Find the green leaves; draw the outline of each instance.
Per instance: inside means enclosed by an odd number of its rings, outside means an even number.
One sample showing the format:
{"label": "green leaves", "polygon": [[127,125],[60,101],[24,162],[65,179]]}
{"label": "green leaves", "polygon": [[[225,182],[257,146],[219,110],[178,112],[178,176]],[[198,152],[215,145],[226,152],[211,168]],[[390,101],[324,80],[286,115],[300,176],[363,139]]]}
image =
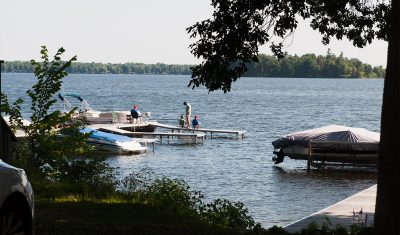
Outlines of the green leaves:
{"label": "green leaves", "polygon": [[62,79],[67,75],[66,68],[70,66],[73,61],[76,61],[76,56],[75,56],[66,62],[62,62],[60,57],[65,50],[61,48],[57,51],[52,61],[49,61],[47,46],[42,46],[41,55],[43,62],[36,62],[35,60],[31,60],[31,63],[34,68],[34,73],[37,78],[37,82],[32,88],[27,91],[28,96],[32,99],[32,104],[31,109],[33,113],[30,119],[35,122],[42,120],[45,118],[50,108],[57,100],[52,97],[61,89]]}
{"label": "green leaves", "polygon": [[225,228],[241,229],[242,230],[249,229],[254,227],[255,223],[251,216],[248,215],[248,210],[243,203],[239,202],[233,203],[226,199],[217,199],[212,202],[205,205],[204,211],[201,216],[209,223],[213,225]]}
{"label": "green leaves", "polygon": [[186,29],[190,37],[199,39],[189,47],[193,55],[204,60],[199,65],[192,67],[192,79],[188,86],[194,88],[204,84],[210,91],[221,89],[225,92],[230,91],[232,83],[241,77],[247,70],[246,64],[257,61],[259,46],[268,43],[274,55],[278,58],[284,58],[284,41],[291,36],[297,26],[299,17],[311,19],[311,27],[322,34],[322,44],[328,44],[333,36],[339,39],[346,37],[357,47],[363,47],[376,38],[386,40],[388,29],[387,24],[390,13],[390,6],[384,2],[372,3],[368,1],[348,0],[333,1],[329,0],[305,0],[301,1],[290,0],[246,1],[218,0],[213,0],[211,5],[215,8],[212,18],[196,23]]}
{"label": "green leaves", "polygon": [[242,202],[232,202],[226,199],[217,199],[213,202],[207,203],[203,202],[204,196],[200,191],[192,190],[185,181],[177,179],[170,179],[166,177],[156,177],[148,167],[141,171],[131,174],[121,181],[121,190],[127,195],[134,197],[138,202],[143,203],[172,212],[187,216],[196,217],[208,223],[218,227],[241,230],[254,229],[262,231],[262,227],[254,222],[247,209]]}

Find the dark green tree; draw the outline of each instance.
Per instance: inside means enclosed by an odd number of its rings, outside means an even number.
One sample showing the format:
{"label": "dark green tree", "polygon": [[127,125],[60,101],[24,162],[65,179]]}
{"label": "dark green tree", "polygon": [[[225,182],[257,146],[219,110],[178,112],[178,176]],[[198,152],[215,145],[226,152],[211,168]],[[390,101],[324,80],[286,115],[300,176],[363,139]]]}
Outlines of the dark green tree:
{"label": "dark green tree", "polygon": [[297,18],[311,19],[311,27],[323,35],[322,43],[328,44],[333,36],[339,39],[346,37],[357,47],[362,47],[376,39],[387,40],[389,45],[387,68],[384,86],[381,126],[381,136],[378,169],[378,190],[376,206],[375,223],[376,234],[400,234],[400,227],[398,226],[400,205],[398,198],[400,197],[400,150],[397,143],[397,136],[400,131],[400,109],[399,102],[400,78],[400,5],[400,1],[380,1],[340,0],[334,1],[326,0],[212,0],[211,5],[215,8],[212,18],[197,23],[187,29],[191,37],[199,40],[190,46],[192,53],[197,57],[203,59],[202,63],[192,68],[193,74],[189,86],[196,87],[202,85],[206,86],[210,91],[221,89],[225,92],[230,91],[232,82],[236,81],[246,70],[246,63],[258,62],[259,45],[269,42],[272,51],[278,58],[283,57],[282,41],[294,31],[298,24]]}

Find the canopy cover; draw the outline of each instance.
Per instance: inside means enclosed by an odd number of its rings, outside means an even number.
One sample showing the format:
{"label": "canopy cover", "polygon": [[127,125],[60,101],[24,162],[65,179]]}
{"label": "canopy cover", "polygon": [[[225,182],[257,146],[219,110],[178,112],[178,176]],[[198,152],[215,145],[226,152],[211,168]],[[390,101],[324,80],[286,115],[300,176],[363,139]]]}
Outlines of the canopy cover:
{"label": "canopy cover", "polygon": [[112,142],[131,142],[132,140],[132,138],[126,136],[115,134],[105,132],[96,130],[91,128],[86,127],[86,128],[81,129],[80,132],[83,134],[90,133],[89,137],[95,139],[101,139],[106,140]]}
{"label": "canopy cover", "polygon": [[[333,148],[343,149],[344,148],[349,148],[355,150],[368,149],[373,150],[370,148],[377,149],[379,144],[380,138],[380,133],[376,132],[369,131],[363,128],[357,128],[335,125],[330,125],[322,127],[293,133],[286,136],[280,138],[272,142],[272,145],[276,148],[284,148],[290,146],[301,146],[308,147],[310,141],[315,142],[326,147]],[[326,144],[322,143],[326,141]]]}

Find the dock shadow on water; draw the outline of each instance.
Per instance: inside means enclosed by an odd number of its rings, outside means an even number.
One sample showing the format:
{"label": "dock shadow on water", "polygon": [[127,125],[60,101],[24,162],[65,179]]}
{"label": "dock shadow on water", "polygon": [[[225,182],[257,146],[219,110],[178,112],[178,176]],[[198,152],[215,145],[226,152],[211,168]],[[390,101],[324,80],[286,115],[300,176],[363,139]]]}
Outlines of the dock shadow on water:
{"label": "dock shadow on water", "polygon": [[373,181],[377,180],[377,172],[376,168],[367,168],[345,167],[344,168],[338,167],[333,167],[322,169],[313,169],[308,173],[306,168],[289,168],[289,169],[279,166],[273,166],[274,175],[284,182],[284,181],[288,179],[293,180],[293,178],[300,180],[320,181],[339,180],[369,180]]}

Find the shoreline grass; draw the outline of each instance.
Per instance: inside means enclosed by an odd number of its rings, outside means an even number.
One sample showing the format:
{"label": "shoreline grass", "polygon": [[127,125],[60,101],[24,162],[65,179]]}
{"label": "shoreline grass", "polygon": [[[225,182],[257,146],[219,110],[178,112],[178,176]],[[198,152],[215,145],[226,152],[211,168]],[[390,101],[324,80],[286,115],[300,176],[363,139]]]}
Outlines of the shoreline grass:
{"label": "shoreline grass", "polygon": [[201,234],[256,234],[251,231],[240,231],[229,229],[225,229],[210,225],[201,221],[197,218],[180,215],[145,205],[119,200],[106,200],[84,201],[60,200],[38,199],[35,203],[35,209],[36,213],[35,224],[37,234],[50,234],[54,235],[61,234],[89,234],[101,235],[104,234],[163,234],[167,235],[172,234],[180,235]]}

